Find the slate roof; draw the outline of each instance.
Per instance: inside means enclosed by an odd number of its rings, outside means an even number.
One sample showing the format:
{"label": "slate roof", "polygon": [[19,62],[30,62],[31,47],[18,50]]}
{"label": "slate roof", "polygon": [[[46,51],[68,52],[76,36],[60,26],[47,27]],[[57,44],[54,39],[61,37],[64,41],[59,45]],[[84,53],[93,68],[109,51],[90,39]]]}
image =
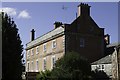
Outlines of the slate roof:
{"label": "slate roof", "polygon": [[90,64],[93,64],[91,65],[100,64],[107,64],[112,63],[112,55],[108,55],[104,57]]}
{"label": "slate roof", "polygon": [[26,49],[32,46],[45,40],[49,38],[64,32],[64,30],[63,25],[59,27],[55,29],[54,29],[43,35],[30,42],[26,44],[27,48]]}
{"label": "slate roof", "polygon": [[115,47],[120,46],[120,42],[114,42],[116,43],[112,43],[108,45],[106,46],[108,47]]}

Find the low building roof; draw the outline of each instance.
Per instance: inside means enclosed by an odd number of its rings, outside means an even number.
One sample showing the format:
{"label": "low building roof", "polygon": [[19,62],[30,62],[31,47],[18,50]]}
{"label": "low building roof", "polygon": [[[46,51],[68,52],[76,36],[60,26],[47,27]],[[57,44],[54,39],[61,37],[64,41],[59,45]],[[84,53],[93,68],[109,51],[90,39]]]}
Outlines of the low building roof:
{"label": "low building roof", "polygon": [[108,45],[106,46],[108,47],[115,47],[120,46],[120,42],[114,42],[116,43],[112,43]]}
{"label": "low building roof", "polygon": [[107,64],[112,63],[112,55],[110,55],[112,54],[108,55],[90,64],[93,64],[91,65],[100,64]]}

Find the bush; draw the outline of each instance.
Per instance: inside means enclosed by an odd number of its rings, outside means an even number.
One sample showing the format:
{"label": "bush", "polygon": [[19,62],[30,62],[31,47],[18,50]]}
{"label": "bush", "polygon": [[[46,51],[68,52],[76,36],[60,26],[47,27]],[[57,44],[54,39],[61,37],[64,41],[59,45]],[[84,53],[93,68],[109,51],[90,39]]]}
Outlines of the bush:
{"label": "bush", "polygon": [[50,80],[51,72],[52,71],[46,70],[45,71],[41,71],[36,77],[37,80]]}
{"label": "bush", "polygon": [[74,52],[69,52],[65,54],[62,58],[57,61],[56,62],[55,66],[52,71],[47,70],[43,72],[44,71],[40,72],[40,73],[41,74],[37,75],[37,80],[89,80],[89,77],[91,70],[90,64],[87,62],[87,59],[79,55],[78,53]]}

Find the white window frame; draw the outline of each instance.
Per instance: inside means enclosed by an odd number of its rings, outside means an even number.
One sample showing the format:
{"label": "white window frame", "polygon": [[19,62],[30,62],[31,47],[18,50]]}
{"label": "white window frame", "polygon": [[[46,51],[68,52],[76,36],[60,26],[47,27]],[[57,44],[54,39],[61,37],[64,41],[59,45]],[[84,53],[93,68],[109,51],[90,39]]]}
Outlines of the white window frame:
{"label": "white window frame", "polygon": [[34,53],[34,47],[31,51],[31,54],[33,57]]}
{"label": "white window frame", "polygon": [[[47,68],[47,63],[46,58],[43,58],[43,70],[44,72]],[[46,63],[44,63],[45,60]]]}
{"label": "white window frame", "polygon": [[34,70],[34,63],[35,62],[31,61],[31,72],[35,71]]}
{"label": "white window frame", "polygon": [[56,48],[57,44],[56,45],[56,40],[53,40],[52,43],[52,49]]}
{"label": "white window frame", "polygon": [[37,46],[36,49],[36,54],[39,54],[39,46]]}
{"label": "white window frame", "polygon": [[85,39],[84,38],[80,38],[80,47],[85,47]]}
{"label": "white window frame", "polygon": [[36,72],[40,71],[39,70],[39,62],[37,58],[36,63]]}
{"label": "white window frame", "polygon": [[30,62],[28,60],[27,65],[27,72],[31,71],[30,70]]}
{"label": "white window frame", "polygon": [[101,66],[101,70],[105,70],[105,65],[103,63]]}
{"label": "white window frame", "polygon": [[[53,69],[53,67],[56,67],[54,66],[56,62],[56,58],[55,55],[51,57],[51,69]],[[53,63],[53,62],[53,57],[55,61],[55,63]]]}
{"label": "white window frame", "polygon": [[45,52],[47,49],[47,45],[46,47],[47,43],[44,43],[43,46],[43,51]]}
{"label": "white window frame", "polygon": [[30,50],[28,50],[27,53],[27,57],[31,56],[30,55]]}

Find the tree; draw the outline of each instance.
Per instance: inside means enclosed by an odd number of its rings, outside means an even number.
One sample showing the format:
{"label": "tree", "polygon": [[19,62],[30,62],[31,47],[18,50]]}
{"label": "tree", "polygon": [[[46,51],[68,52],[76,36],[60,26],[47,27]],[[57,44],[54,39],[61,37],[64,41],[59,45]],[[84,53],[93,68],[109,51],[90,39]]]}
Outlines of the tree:
{"label": "tree", "polygon": [[63,56],[63,57],[56,61],[55,67],[50,71],[46,71],[42,72],[41,70],[40,74],[37,75],[37,80],[90,80],[90,75],[91,71],[90,64],[86,61],[88,60],[84,58],[77,53],[75,52],[69,52],[67,53]]}
{"label": "tree", "polygon": [[61,78],[67,80],[72,80],[70,79],[78,80],[82,80],[87,79],[88,80],[91,72],[91,68],[89,62],[88,64],[87,59],[79,55],[81,54],[74,52],[69,52],[65,54],[62,58],[57,61],[56,62],[55,69],[54,67],[51,73],[51,76],[58,79],[59,80],[61,80]]}
{"label": "tree", "polygon": [[22,41],[20,39],[20,35],[19,37],[17,26],[13,20],[8,15],[3,12],[1,13],[2,15],[2,80],[21,80],[22,70],[22,60],[23,56],[22,53],[23,49],[23,45],[21,45]]}

